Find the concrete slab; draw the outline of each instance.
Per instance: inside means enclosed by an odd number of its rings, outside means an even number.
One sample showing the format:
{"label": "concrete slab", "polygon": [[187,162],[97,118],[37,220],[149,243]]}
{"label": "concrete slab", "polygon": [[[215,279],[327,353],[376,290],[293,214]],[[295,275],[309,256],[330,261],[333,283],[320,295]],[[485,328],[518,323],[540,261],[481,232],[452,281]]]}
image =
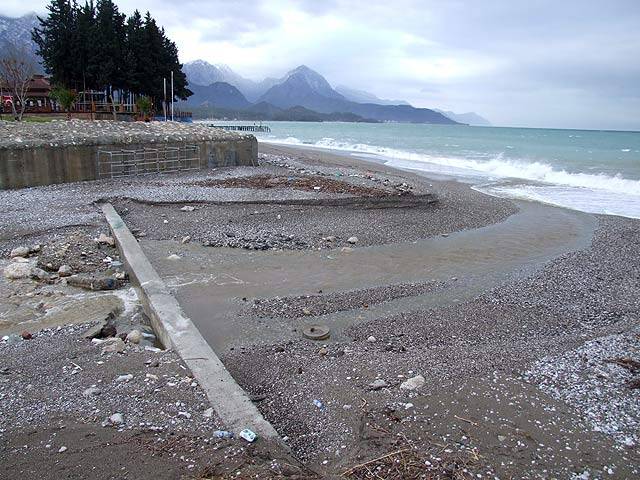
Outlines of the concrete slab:
{"label": "concrete slab", "polygon": [[278,439],[278,434],[271,424],[267,422],[239,385],[235,381],[216,354],[205,340],[191,320],[185,315],[177,301],[167,288],[145,256],[138,243],[112,205],[106,204],[101,207],[109,224],[132,282],[139,292],[139,297],[157,335],[165,347],[171,347],[181,356],[207,395],[213,407],[229,429],[238,432],[246,427],[264,437]]}

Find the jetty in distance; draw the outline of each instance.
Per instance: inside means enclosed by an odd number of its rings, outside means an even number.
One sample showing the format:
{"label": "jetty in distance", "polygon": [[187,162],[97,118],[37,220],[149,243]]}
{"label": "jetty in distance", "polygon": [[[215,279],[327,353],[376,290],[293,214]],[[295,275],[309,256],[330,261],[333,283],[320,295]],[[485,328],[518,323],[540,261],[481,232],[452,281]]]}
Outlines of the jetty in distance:
{"label": "jetty in distance", "polygon": [[218,128],[230,131],[236,131],[257,132],[263,132],[267,133],[271,132],[270,126],[264,125],[222,125],[208,124],[208,126],[214,128]]}

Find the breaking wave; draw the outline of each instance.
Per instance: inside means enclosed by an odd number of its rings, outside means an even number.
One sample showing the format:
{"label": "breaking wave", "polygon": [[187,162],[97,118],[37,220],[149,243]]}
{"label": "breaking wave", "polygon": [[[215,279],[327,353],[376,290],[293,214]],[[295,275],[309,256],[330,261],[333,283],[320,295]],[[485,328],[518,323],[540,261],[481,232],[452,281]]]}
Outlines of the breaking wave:
{"label": "breaking wave", "polygon": [[[482,177],[486,181],[477,189],[490,194],[540,201],[594,213],[603,213],[640,218],[640,181],[626,178],[618,174],[613,176],[601,173],[570,172],[543,162],[506,159],[503,154],[484,159],[438,156],[367,144],[342,142],[326,137],[314,142],[304,142],[295,137],[285,138],[260,138],[263,142],[336,150],[380,157],[392,166],[457,176]],[[497,181],[505,179],[516,179],[524,181],[522,185],[514,185],[512,181],[508,188],[487,184],[486,180]]]}

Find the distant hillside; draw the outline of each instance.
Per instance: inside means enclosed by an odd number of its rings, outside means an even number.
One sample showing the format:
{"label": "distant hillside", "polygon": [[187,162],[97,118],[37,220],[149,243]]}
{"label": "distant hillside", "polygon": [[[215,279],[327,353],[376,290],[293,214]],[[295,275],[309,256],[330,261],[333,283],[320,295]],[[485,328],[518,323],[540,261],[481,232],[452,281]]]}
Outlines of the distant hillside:
{"label": "distant hillside", "polygon": [[193,94],[189,99],[189,104],[197,106],[236,109],[243,109],[249,106],[250,104],[240,91],[234,86],[224,82],[216,82],[207,86],[202,86],[194,84],[190,84],[189,88],[192,90]]}
{"label": "distant hillside", "polygon": [[444,111],[437,109],[433,109],[440,113],[457,122],[477,126],[491,126],[491,123],[486,119],[482,117],[474,112],[470,112],[461,114],[457,114],[451,111]]}
{"label": "distant hillside", "polygon": [[369,103],[381,105],[410,105],[409,103],[403,100],[392,100],[382,99],[371,93],[365,91],[354,89],[344,86],[338,86],[334,89],[348,100],[358,103]]}
{"label": "distant hillside", "polygon": [[[213,65],[202,60],[186,63],[183,69],[191,85],[208,85],[212,83],[223,82],[234,86],[243,94],[248,101],[280,108],[284,111],[298,106],[320,114],[351,114],[358,118],[382,121],[446,124],[455,124],[456,122],[438,112],[424,108],[415,108],[405,102],[399,102],[399,105],[385,105],[385,101],[371,94],[350,89],[348,93],[373,101],[365,103],[354,102],[335,90],[323,76],[306,66],[302,65],[290,71],[281,79],[268,78],[259,83],[243,78],[225,65]],[[266,112],[255,110],[255,115],[262,115]],[[254,111],[250,107],[245,113]],[[262,92],[259,96],[255,95]]]}
{"label": "distant hillside", "polygon": [[35,13],[31,13],[18,18],[12,18],[4,16],[0,16],[0,44],[4,44],[6,42],[11,42],[20,45],[28,45],[30,50],[35,53],[35,45],[31,38],[31,32],[38,23]]}
{"label": "distant hillside", "polygon": [[342,95],[334,90],[321,75],[305,66],[300,66],[290,72],[282,82],[271,87],[265,94],[260,97],[259,101],[270,103],[281,108],[288,108],[299,105],[320,113],[346,112],[353,113],[362,117],[382,121],[389,121],[419,123],[452,124],[456,122],[433,110],[421,108],[415,108],[409,105],[380,105],[368,103],[364,104],[349,101]]}
{"label": "distant hillside", "polygon": [[41,59],[36,54],[36,46],[31,37],[31,33],[34,27],[39,24],[36,16],[33,12],[21,17],[13,18],[0,15],[0,52],[9,43],[19,46],[27,46],[28,51],[30,51],[33,59],[38,66],[38,73],[43,73],[44,71],[40,63]]}
{"label": "distant hillside", "polygon": [[194,118],[201,119],[211,118],[241,120],[280,121],[319,122],[332,121],[377,123],[375,120],[366,119],[352,113],[337,113],[325,114],[316,112],[300,106],[296,106],[286,109],[279,108],[265,102],[262,102],[243,109],[221,108],[202,105],[198,106],[188,105],[187,107],[193,112]]}
{"label": "distant hillside", "polygon": [[256,82],[245,78],[233,71],[229,66],[222,64],[214,65],[202,60],[197,60],[184,64],[182,70],[186,75],[190,85],[196,85],[207,86],[217,82],[224,82],[234,86],[252,103],[278,81],[277,79],[268,78],[260,82]]}

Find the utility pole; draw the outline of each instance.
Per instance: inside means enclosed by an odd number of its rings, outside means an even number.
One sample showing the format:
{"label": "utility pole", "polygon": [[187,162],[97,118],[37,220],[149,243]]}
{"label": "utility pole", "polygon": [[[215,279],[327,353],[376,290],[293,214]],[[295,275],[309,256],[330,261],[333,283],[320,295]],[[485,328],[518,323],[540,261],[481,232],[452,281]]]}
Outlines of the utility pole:
{"label": "utility pole", "polygon": [[174,121],[174,78],[173,71],[171,71],[171,121]]}
{"label": "utility pole", "polygon": [[163,106],[164,120],[166,123],[167,119],[167,86],[166,77],[163,78],[164,94]]}

